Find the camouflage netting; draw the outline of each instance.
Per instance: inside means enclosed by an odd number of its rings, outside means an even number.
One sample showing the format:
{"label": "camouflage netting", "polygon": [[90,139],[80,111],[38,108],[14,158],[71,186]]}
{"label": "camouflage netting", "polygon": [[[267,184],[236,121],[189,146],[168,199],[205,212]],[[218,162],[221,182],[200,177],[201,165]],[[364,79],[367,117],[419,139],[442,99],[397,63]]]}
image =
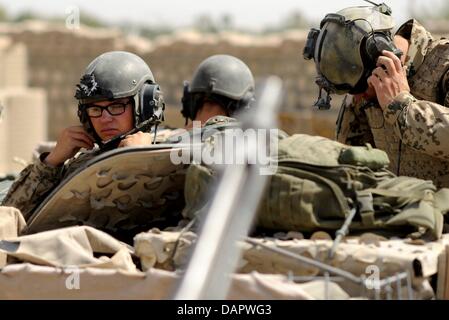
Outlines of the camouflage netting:
{"label": "camouflage netting", "polygon": [[[378,271],[380,279],[394,276],[404,272],[410,274],[414,297],[418,299],[436,298],[438,289],[431,286],[434,277],[440,272],[441,279],[446,271],[442,265],[445,261],[447,248],[449,244],[449,234],[444,235],[440,241],[427,243],[420,240],[401,239],[391,240],[369,233],[356,237],[348,238],[338,246],[334,258],[329,258],[329,253],[334,242],[319,235],[313,239],[301,239],[300,233],[281,234],[283,240],[274,238],[252,238],[256,242],[271,247],[281,248],[300,255],[318,260],[351,273],[357,276],[369,276]],[[155,229],[140,234],[135,237],[135,254],[140,257],[143,269],[148,270],[155,267],[167,270],[182,269],[186,266],[189,250],[197,238],[196,234],[189,231],[181,234],[180,231],[162,231]],[[237,272],[244,273],[259,272],[265,274],[277,274],[290,275],[304,280],[323,277],[324,273],[318,268],[302,263],[278,253],[275,253],[253,244],[241,242],[240,247],[244,251]],[[345,279],[339,279],[338,284],[352,297],[361,297],[361,286]],[[405,281],[401,283],[401,291],[404,296],[407,291]],[[375,291],[367,291],[367,296],[374,298]]]}
{"label": "camouflage netting", "polygon": [[[447,255],[449,244],[449,234],[445,234],[438,242],[425,242],[421,240],[399,239],[386,239],[377,235],[367,233],[359,237],[348,237],[337,247],[333,259],[328,256],[333,244],[328,234],[321,232],[315,233],[311,239],[305,239],[299,232],[278,233],[275,237],[249,238],[253,243],[243,242],[238,243],[243,252],[228,298],[237,299],[303,299],[398,298],[397,291],[403,299],[412,297],[418,299],[447,298]],[[19,211],[13,208],[1,207],[0,224],[0,259],[3,266],[0,272],[0,286],[8,290],[1,290],[0,298],[54,298],[69,299],[99,297],[104,298],[167,299],[172,294],[178,277],[177,272],[185,268],[189,252],[197,237],[193,231],[182,231],[181,226],[162,231],[155,229],[136,235],[133,248],[94,228],[83,226],[51,230],[30,235],[17,237],[25,226]],[[383,287],[379,291],[362,289],[361,285],[336,274],[327,274],[319,268],[266,249],[276,248],[319,261],[355,276],[375,277],[377,271],[381,282],[405,273],[411,277],[409,283],[403,278]],[[84,290],[67,290],[64,284],[74,267],[80,275]],[[98,284],[111,290],[99,289]],[[154,287],[160,288],[159,293],[155,293]],[[119,292],[127,292],[126,298]],[[46,288],[45,293],[41,292],[42,287]],[[400,289],[396,288],[400,281]]]}
{"label": "camouflage netting", "polygon": [[[0,288],[0,299],[168,299],[172,297],[179,277],[178,273],[152,268],[143,271],[138,270],[132,259],[133,248],[94,228],[83,226],[51,230],[31,235],[16,237],[26,225],[18,209],[7,207],[0,207]],[[293,283],[286,276],[274,274],[269,275],[255,272],[249,274],[234,274],[227,298],[233,299],[348,299],[349,295],[335,283],[325,283],[322,279],[302,284]]]}

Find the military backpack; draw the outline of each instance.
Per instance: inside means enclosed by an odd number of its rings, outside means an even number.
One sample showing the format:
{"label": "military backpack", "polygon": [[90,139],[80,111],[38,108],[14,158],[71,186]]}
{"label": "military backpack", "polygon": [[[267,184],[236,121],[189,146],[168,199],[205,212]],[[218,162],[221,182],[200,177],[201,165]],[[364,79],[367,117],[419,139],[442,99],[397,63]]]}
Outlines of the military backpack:
{"label": "military backpack", "polygon": [[[297,134],[280,140],[277,157],[278,163],[277,171],[271,177],[257,215],[257,226],[265,229],[308,232],[320,230],[331,231],[339,230],[353,209],[357,211],[350,225],[350,231],[383,230],[397,235],[418,234],[425,234],[433,238],[439,238],[442,234],[444,215],[449,208],[449,189],[442,189],[438,191],[432,182],[411,177],[397,176],[385,168],[390,164],[386,153],[369,145],[361,147],[348,146],[326,138],[301,134]],[[192,164],[187,171],[185,194],[186,206],[182,215],[192,218],[202,209],[206,208],[208,191],[216,179],[216,173],[213,169],[202,164]]]}

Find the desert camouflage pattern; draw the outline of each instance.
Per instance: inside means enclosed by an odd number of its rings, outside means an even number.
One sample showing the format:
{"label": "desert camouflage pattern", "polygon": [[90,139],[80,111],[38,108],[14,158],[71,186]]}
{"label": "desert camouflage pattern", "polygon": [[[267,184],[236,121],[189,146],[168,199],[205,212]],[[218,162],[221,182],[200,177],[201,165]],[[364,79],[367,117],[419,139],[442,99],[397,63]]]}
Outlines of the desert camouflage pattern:
{"label": "desert camouflage pattern", "polygon": [[[149,268],[142,272],[131,255],[136,249],[119,241],[110,235],[90,227],[82,226],[52,230],[31,235],[17,236],[25,224],[18,209],[7,207],[0,207],[0,289],[0,299],[171,299],[180,276],[176,271],[169,272],[160,268]],[[250,274],[234,274],[231,288],[228,294],[228,299],[347,299],[351,297],[337,284],[331,281],[318,280],[301,283],[294,282],[285,275],[275,274],[263,274],[255,272]],[[72,282],[68,288],[66,280],[75,270],[80,276],[80,286],[76,287],[76,282]]]}
{"label": "desert camouflage pattern", "polygon": [[[0,272],[0,299],[40,300],[53,299],[59,300],[76,299],[92,299],[97,300],[101,299],[122,300],[152,300],[171,299],[180,278],[179,274],[154,268],[145,272],[124,272],[120,270],[114,270],[99,268],[87,268],[79,269],[80,281],[81,285],[79,290],[68,290],[64,284],[66,278],[73,274],[73,267],[62,268],[58,267],[43,266],[27,263],[16,263],[4,267]],[[296,283],[289,280],[287,276],[281,275],[253,274],[236,274],[232,276],[232,283],[226,299],[235,300],[272,300],[276,299],[285,300],[350,299],[349,295],[341,289],[337,283],[318,280],[305,283]]]}
{"label": "desert camouflage pattern", "polygon": [[405,66],[407,66],[408,72],[412,74],[416,72],[422,64],[427,53],[431,47],[431,43],[433,42],[433,38],[429,32],[417,21],[415,19],[411,19],[402,25],[395,34],[410,40],[409,43],[409,48],[405,58]]}
{"label": "desert camouflage pattern", "polygon": [[386,151],[390,159],[389,169],[398,175],[412,176],[423,179],[430,179],[439,187],[449,187],[449,181],[449,117],[448,113],[449,101],[448,93],[449,67],[449,39],[433,40],[429,33],[415,20],[411,20],[399,29],[401,35],[407,36],[407,27],[410,34],[410,49],[406,59],[410,72],[409,77],[410,93],[404,92],[398,95],[383,113],[377,102],[369,101],[363,98],[347,96],[342,106],[337,125],[337,140],[350,145],[362,145],[367,142],[378,148]]}
{"label": "desert camouflage pattern", "polygon": [[[368,232],[358,237],[348,237],[338,246],[334,257],[328,258],[333,242],[329,234],[322,232],[317,232],[309,239],[305,239],[301,233],[295,232],[274,234],[275,237],[266,237],[250,238],[257,242],[272,247],[282,248],[290,252],[309,257],[349,272],[355,275],[369,275],[369,270],[379,270],[379,277],[383,279],[405,271],[410,273],[414,299],[429,299],[437,297],[440,293],[433,289],[430,284],[431,277],[439,273],[444,286],[444,279],[446,252],[449,241],[448,234],[437,242],[427,243],[421,240],[399,239],[389,239]],[[135,253],[141,260],[143,270],[150,270],[154,268],[169,270],[176,270],[184,268],[187,262],[189,250],[197,238],[195,232],[165,231],[155,229],[136,235],[134,244]],[[256,272],[264,274],[281,274],[313,279],[324,276],[322,271],[315,267],[300,263],[288,257],[274,253],[250,243],[240,242],[239,245],[243,251],[237,273],[249,273]],[[361,296],[359,286],[347,280],[337,282],[352,298]],[[369,298],[373,298],[374,292],[365,292]]]}
{"label": "desert camouflage pattern", "polygon": [[171,145],[161,145],[141,147],[116,149],[103,154],[89,162],[65,180],[41,203],[27,220],[27,233],[32,233],[75,225],[88,225],[107,232],[124,241],[129,241],[138,231],[147,230],[153,226],[162,226],[169,225],[178,220],[173,217],[180,213],[184,205],[183,194],[186,164],[173,164],[170,158],[172,150]]}

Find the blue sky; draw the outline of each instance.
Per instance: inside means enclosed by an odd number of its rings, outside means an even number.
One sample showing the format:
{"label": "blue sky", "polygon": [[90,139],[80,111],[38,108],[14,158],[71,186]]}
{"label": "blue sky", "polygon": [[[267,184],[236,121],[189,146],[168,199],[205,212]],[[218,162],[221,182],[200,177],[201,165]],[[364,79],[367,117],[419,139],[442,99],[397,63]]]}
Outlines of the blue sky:
{"label": "blue sky", "polygon": [[[238,26],[257,30],[270,25],[276,25],[291,11],[300,10],[308,17],[318,21],[327,13],[336,11],[347,6],[366,5],[365,1],[359,0],[278,0],[273,1],[237,0],[218,1],[208,0],[155,0],[151,1],[133,0],[95,0],[0,0],[0,5],[6,8],[10,13],[15,14],[20,11],[27,9],[50,15],[64,15],[67,8],[74,5],[95,15],[107,22],[117,22],[132,21],[152,25],[162,24],[176,26],[188,25],[197,15],[208,14],[215,18],[225,14],[233,15],[234,23]],[[410,10],[421,11],[423,8],[429,10],[448,0],[391,0],[386,3],[391,6],[398,24],[410,17]]]}

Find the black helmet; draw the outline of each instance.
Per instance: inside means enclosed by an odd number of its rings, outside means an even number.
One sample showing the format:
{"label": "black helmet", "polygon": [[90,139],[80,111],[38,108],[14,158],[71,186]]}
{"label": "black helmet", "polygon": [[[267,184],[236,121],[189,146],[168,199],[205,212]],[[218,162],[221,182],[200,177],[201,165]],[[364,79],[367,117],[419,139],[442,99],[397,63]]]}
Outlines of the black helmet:
{"label": "black helmet", "polygon": [[[392,37],[392,30],[395,24],[391,14],[391,9],[385,4],[371,6],[351,7],[341,10],[336,13],[327,14],[320,24],[320,29],[312,29],[309,33],[303,54],[305,59],[314,59],[318,75],[316,82],[320,88],[329,93],[343,94],[348,93],[355,94],[364,92],[367,88],[367,79],[376,65],[377,58],[381,55],[382,50],[390,50],[400,57],[401,53],[394,45]],[[321,107],[327,104],[316,103]]]}
{"label": "black helmet", "polygon": [[231,115],[238,110],[249,108],[254,99],[255,84],[253,76],[250,70],[246,64],[238,58],[228,55],[215,55],[206,59],[199,65],[194,74],[191,84],[184,82],[184,92],[182,100],[182,108],[181,113],[187,119],[193,120],[205,99],[209,99],[219,104]]}
{"label": "black helmet", "polygon": [[81,122],[89,133],[93,134],[98,143],[100,139],[93,129],[90,119],[87,115],[86,110],[87,105],[94,102],[129,97],[133,97],[134,113],[134,127],[153,117],[163,121],[163,112],[165,105],[159,85],[157,84],[149,67],[142,58],[136,55],[128,52],[120,51],[113,51],[104,53],[93,60],[87,67],[77,87],[75,97],[78,101],[78,115]]}

